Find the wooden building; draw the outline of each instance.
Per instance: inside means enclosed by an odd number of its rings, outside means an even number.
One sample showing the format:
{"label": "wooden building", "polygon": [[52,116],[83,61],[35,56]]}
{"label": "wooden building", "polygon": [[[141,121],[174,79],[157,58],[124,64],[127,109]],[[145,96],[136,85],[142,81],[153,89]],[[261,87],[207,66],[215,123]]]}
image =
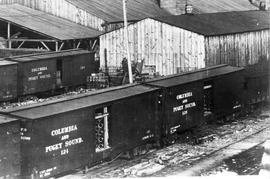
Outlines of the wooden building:
{"label": "wooden building", "polygon": [[158,0],[160,4],[160,7],[166,10],[172,14],[175,15],[185,14],[185,8],[186,4],[192,5],[193,7],[193,13],[197,14],[206,13],[224,12],[233,11],[241,11],[254,10],[258,10],[259,8],[251,3],[252,0]]}
{"label": "wooden building", "polygon": [[[16,3],[57,16],[94,29],[102,31],[109,31],[123,25],[122,24],[123,19],[122,8],[122,0],[0,0],[0,4],[11,4]],[[227,12],[225,11],[238,11],[255,10],[259,8],[253,5],[247,0],[176,0],[129,0],[127,3],[127,17],[130,22],[138,21],[148,17],[152,17],[185,14],[185,6],[187,2],[192,5],[194,10],[193,12],[197,14],[200,13]]]}
{"label": "wooden building", "polygon": [[[111,26],[105,28],[107,24],[113,23],[113,29],[118,23],[122,24],[123,19],[122,6],[122,0],[0,0],[0,4],[10,4],[17,3],[31,8],[37,10],[63,18],[85,26],[87,26],[101,31],[108,30]],[[147,17],[151,17],[160,16],[171,15],[163,9],[158,5],[157,0],[132,0],[127,3],[128,20],[134,22],[132,21],[137,21]]]}
{"label": "wooden building", "polygon": [[[231,12],[189,15],[172,16],[153,18],[147,18],[138,22],[128,26],[129,36],[129,46],[131,54],[131,62],[144,61],[144,67],[150,66],[154,66],[157,72],[163,75],[173,74],[223,63],[239,66],[243,66],[256,63],[261,58],[269,58],[270,48],[270,30],[269,11],[243,11],[239,12]],[[100,63],[102,69],[109,68],[114,68],[121,67],[121,63],[124,57],[126,57],[123,40],[124,34],[123,28],[118,29],[100,36]]]}
{"label": "wooden building", "polygon": [[53,50],[57,51],[60,50],[78,48],[93,49],[98,40],[97,38],[101,33],[101,32],[91,28],[83,26],[67,20],[39,11],[17,4],[13,4],[9,5],[0,5],[0,35],[2,38],[2,45],[8,48],[41,48],[47,50]]}

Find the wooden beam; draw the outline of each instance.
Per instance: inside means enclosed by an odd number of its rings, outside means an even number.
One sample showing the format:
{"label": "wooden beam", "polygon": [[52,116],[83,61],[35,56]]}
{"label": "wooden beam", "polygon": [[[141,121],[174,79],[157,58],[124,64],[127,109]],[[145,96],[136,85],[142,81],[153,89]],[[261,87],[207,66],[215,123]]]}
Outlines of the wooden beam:
{"label": "wooden beam", "polygon": [[26,42],[24,41],[23,40],[17,48],[21,48],[21,46]]}
{"label": "wooden beam", "polygon": [[49,51],[50,51],[50,50],[46,44],[42,41],[40,41],[43,46]]}
{"label": "wooden beam", "polygon": [[81,43],[81,41],[79,41],[76,47],[78,49]]}
{"label": "wooden beam", "polygon": [[95,40],[93,44],[91,49],[94,50],[95,46],[97,42],[97,40]]}
{"label": "wooden beam", "polygon": [[14,39],[10,39],[10,41],[17,41],[18,43],[18,41],[33,42],[56,42],[56,40],[44,39],[27,39],[23,38],[25,39],[21,38],[18,38]]}
{"label": "wooden beam", "polygon": [[59,51],[61,51],[64,45],[64,42],[62,42],[59,48]]}
{"label": "wooden beam", "polygon": [[11,31],[10,33],[11,29],[11,25],[10,22],[8,22],[7,31],[8,47],[10,49],[11,49],[11,45],[12,45],[10,38]]}

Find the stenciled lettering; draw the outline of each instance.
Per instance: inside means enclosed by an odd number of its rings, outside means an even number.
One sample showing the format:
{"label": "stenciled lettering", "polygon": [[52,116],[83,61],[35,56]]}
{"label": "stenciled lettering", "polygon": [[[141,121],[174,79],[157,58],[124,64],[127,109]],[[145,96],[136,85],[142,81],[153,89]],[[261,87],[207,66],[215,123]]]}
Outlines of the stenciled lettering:
{"label": "stenciled lettering", "polygon": [[175,112],[183,110],[183,105],[179,106],[173,108],[173,112]]}
{"label": "stenciled lettering", "polygon": [[79,144],[83,142],[83,140],[80,136],[80,138],[70,140],[65,142],[65,147],[69,147],[73,145]]}
{"label": "stenciled lettering", "polygon": [[63,143],[60,143],[56,144],[49,146],[46,147],[45,150],[46,153],[58,150],[62,149],[63,145]]}
{"label": "stenciled lettering", "polygon": [[176,99],[179,100],[186,98],[191,97],[193,96],[192,92],[188,92],[186,93],[180,94],[176,96]]}
{"label": "stenciled lettering", "polygon": [[33,81],[38,80],[38,76],[31,76],[33,77],[29,77],[28,80],[29,81]]}
{"label": "stenciled lettering", "polygon": [[69,126],[54,130],[51,131],[51,136],[56,136],[72,132],[77,130],[77,125],[71,125],[73,126]]}
{"label": "stenciled lettering", "polygon": [[43,66],[45,67],[39,67],[31,69],[31,72],[37,72],[44,71],[48,70],[47,66]]}
{"label": "stenciled lettering", "polygon": [[194,102],[190,103],[189,103],[185,105],[185,109],[188,109],[196,106],[196,103]]}
{"label": "stenciled lettering", "polygon": [[41,75],[40,78],[41,79],[51,78],[51,75],[49,74],[44,74],[46,75]]}

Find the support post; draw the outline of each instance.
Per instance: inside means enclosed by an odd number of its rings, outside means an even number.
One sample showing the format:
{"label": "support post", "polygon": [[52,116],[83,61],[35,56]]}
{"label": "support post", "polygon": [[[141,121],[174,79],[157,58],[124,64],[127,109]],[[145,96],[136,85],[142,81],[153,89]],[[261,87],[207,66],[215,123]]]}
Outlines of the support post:
{"label": "support post", "polygon": [[11,25],[10,22],[8,22],[7,31],[8,47],[10,50],[12,46],[12,44],[10,38],[11,38],[11,34],[10,36],[11,32],[10,33],[11,29]]}
{"label": "support post", "polygon": [[124,35],[125,47],[127,54],[128,71],[129,77],[129,83],[133,83],[132,69],[131,66],[131,58],[129,49],[128,38],[127,20],[126,5],[126,0],[123,0],[123,7],[124,23]]}
{"label": "support post", "polygon": [[59,46],[58,41],[57,40],[55,43],[55,51],[58,51],[59,49],[58,45]]}

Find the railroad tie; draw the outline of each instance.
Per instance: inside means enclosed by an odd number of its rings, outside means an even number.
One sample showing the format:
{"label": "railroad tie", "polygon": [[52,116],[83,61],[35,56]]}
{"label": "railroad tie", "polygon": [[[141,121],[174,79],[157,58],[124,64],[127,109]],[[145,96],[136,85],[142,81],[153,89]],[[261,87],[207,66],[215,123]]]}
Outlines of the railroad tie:
{"label": "railroad tie", "polygon": [[267,178],[270,178],[270,140],[266,140],[264,144],[264,153],[262,157],[261,165],[261,169],[259,173],[259,177],[260,176]]}

